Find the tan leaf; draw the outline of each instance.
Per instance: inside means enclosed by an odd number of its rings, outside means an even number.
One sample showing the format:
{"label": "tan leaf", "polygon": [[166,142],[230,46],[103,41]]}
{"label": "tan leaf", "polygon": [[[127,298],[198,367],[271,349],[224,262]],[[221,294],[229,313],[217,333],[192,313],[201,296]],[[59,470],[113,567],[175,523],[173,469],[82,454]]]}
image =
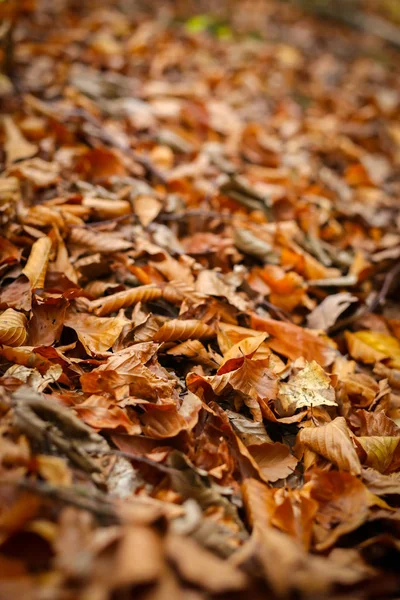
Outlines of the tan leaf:
{"label": "tan leaf", "polygon": [[279,442],[271,443],[266,443],[248,446],[247,449],[257,464],[264,481],[270,482],[274,482],[280,479],[284,479],[293,473],[296,467],[298,460],[291,454],[289,449],[286,445]]}
{"label": "tan leaf", "polygon": [[330,378],[316,362],[309,363],[295,375],[291,377],[288,383],[282,383],[279,387],[278,398],[280,404],[276,403],[277,412],[282,416],[291,416],[298,408],[319,406],[323,405],[332,406],[337,406],[335,399],[335,392],[331,384]]}
{"label": "tan leaf", "polygon": [[140,195],[135,197],[134,201],[133,201],[135,213],[138,217],[142,225],[146,227],[157,217],[162,207],[161,201],[151,196]]}
{"label": "tan leaf", "polygon": [[340,469],[357,475],[361,473],[361,464],[353,445],[345,419],[342,417],[338,417],[331,422],[325,425],[318,427],[309,427],[302,429],[298,435],[299,442],[337,465]]}
{"label": "tan leaf", "polygon": [[25,343],[27,336],[27,320],[24,314],[18,312],[11,308],[9,308],[0,315],[0,343],[5,345],[14,347],[21,346]]}
{"label": "tan leaf", "polygon": [[326,297],[307,317],[307,325],[312,329],[324,330],[325,331],[335,323],[337,319],[350,305],[352,303],[357,301],[356,297],[347,292],[335,294]]}
{"label": "tan leaf", "polygon": [[31,158],[15,164],[9,169],[15,174],[29,181],[38,188],[45,188],[55,184],[59,181],[59,166],[54,162],[48,162],[38,158]]}
{"label": "tan leaf", "polygon": [[389,475],[382,474],[371,468],[362,468],[362,478],[370,492],[379,496],[388,495],[400,495],[400,473],[392,473]]}
{"label": "tan leaf", "polygon": [[105,316],[120,309],[129,307],[140,302],[150,302],[159,299],[162,295],[162,290],[152,285],[146,285],[126,290],[97,299],[89,303],[89,310],[95,312],[96,315],[101,316]]}
{"label": "tan leaf", "polygon": [[119,336],[127,321],[118,317],[112,318],[103,318],[82,313],[75,313],[71,312],[66,315],[65,325],[75,330],[78,337],[88,354],[93,354],[105,352],[112,346]]}
{"label": "tan leaf", "polygon": [[47,235],[38,239],[33,245],[27,262],[22,272],[29,279],[32,289],[40,289],[44,288],[45,280],[49,258],[52,246],[52,241]]}
{"label": "tan leaf", "polygon": [[215,331],[212,327],[194,319],[184,320],[175,319],[165,322],[155,335],[153,339],[157,342],[182,341],[190,339],[199,339],[199,340],[211,338],[215,336]]}
{"label": "tan leaf", "polygon": [[122,200],[112,199],[112,200],[101,198],[85,197],[82,201],[82,206],[90,209],[97,220],[106,220],[120,217],[131,213],[131,204],[126,200]]}
{"label": "tan leaf", "polygon": [[15,124],[12,118],[8,116],[3,116],[3,124],[5,132],[5,150],[7,158],[7,166],[19,160],[29,158],[35,155],[38,150],[37,146],[27,141]]}

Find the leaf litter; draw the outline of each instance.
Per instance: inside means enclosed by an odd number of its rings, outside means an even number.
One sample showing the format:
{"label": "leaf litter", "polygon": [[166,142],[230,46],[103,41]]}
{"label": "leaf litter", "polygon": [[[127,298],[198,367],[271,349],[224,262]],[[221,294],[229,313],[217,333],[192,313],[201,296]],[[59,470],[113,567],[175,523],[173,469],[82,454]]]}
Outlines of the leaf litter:
{"label": "leaf litter", "polygon": [[0,125],[0,598],[68,599],[160,598],[331,598],[384,599],[398,594],[400,460],[399,156],[400,77],[397,52],[376,39],[310,16],[289,3],[233,3],[227,18],[195,13],[177,3],[152,10],[126,10],[125,3],[72,7],[9,1],[0,5],[0,15],[17,20],[13,80],[0,79],[3,116]]}

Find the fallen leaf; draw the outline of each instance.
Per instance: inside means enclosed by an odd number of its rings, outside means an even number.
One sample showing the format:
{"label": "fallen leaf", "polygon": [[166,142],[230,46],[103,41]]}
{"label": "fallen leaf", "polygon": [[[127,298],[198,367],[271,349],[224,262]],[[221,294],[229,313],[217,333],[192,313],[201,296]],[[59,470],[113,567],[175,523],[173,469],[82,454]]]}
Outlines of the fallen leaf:
{"label": "fallen leaf", "polygon": [[299,432],[298,437],[299,442],[338,466],[342,470],[358,475],[361,473],[361,465],[350,436],[346,421],[343,417],[337,417],[328,424],[317,427],[310,427],[304,428]]}
{"label": "fallen leaf", "polygon": [[356,297],[347,292],[343,292],[326,297],[307,317],[307,324],[312,329],[327,331],[332,325],[334,325],[340,315],[353,303],[357,301]]}
{"label": "fallen leaf", "polygon": [[298,408],[320,406],[337,406],[335,399],[335,392],[331,384],[330,378],[318,364],[314,361],[309,363],[295,375],[291,376],[288,383],[281,383],[279,386],[278,396],[279,404],[276,404],[278,413],[282,416],[291,416]]}
{"label": "fallen leaf", "polygon": [[293,473],[297,465],[298,461],[290,452],[289,448],[285,445],[279,442],[271,443],[266,443],[248,446],[246,447],[257,464],[264,481],[273,482],[287,477]]}
{"label": "fallen leaf", "polygon": [[111,348],[121,333],[127,321],[119,317],[112,318],[103,318],[82,313],[70,312],[66,315],[64,323],[67,327],[74,329],[80,341],[89,355],[102,353]]}
{"label": "fallen leaf", "polygon": [[16,311],[10,307],[0,315],[0,343],[6,345],[14,347],[21,346],[24,344],[27,338],[27,320],[24,314]]}
{"label": "fallen leaf", "polygon": [[52,245],[52,241],[47,235],[38,239],[32,246],[28,260],[22,272],[29,279],[32,289],[39,289],[44,288],[46,274]]}
{"label": "fallen leaf", "polygon": [[38,151],[38,147],[35,145],[27,141],[22,134],[19,129],[15,124],[12,118],[7,115],[3,117],[3,125],[5,132],[5,150],[7,158],[7,164],[9,165],[22,159],[32,158]]}

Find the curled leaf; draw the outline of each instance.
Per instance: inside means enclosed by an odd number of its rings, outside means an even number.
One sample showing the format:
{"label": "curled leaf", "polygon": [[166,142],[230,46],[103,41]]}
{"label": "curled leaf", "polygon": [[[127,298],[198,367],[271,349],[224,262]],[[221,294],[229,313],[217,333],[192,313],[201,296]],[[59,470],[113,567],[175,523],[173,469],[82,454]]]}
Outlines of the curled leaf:
{"label": "curled leaf", "polygon": [[298,435],[300,443],[338,466],[341,470],[350,472],[357,475],[361,473],[361,465],[350,436],[346,421],[343,417],[338,417],[331,422],[325,425],[317,427],[309,427],[302,429]]}
{"label": "curled leaf", "polygon": [[86,251],[89,249],[94,252],[104,253],[121,251],[126,250],[132,247],[132,243],[119,237],[117,237],[109,233],[96,232],[87,228],[73,227],[70,234],[70,241],[75,244],[83,247]]}
{"label": "curled leaf", "polygon": [[129,307],[140,302],[150,302],[159,299],[162,295],[162,291],[158,288],[152,285],[147,285],[119,292],[90,302],[89,306],[89,310],[93,311],[98,316],[105,316],[120,309]]}
{"label": "curled leaf", "polygon": [[197,339],[199,340],[211,338],[215,336],[215,330],[211,327],[199,321],[193,319],[189,320],[183,320],[176,319],[165,322],[155,335],[153,339],[157,342],[182,341],[190,339]]}
{"label": "curled leaf", "polygon": [[27,336],[27,320],[24,314],[18,312],[13,309],[9,308],[0,315],[0,344],[14,347],[21,346],[25,343]]}
{"label": "curled leaf", "polygon": [[40,289],[44,287],[49,258],[52,246],[51,240],[47,235],[38,239],[33,245],[27,262],[22,272],[29,279],[32,289]]}

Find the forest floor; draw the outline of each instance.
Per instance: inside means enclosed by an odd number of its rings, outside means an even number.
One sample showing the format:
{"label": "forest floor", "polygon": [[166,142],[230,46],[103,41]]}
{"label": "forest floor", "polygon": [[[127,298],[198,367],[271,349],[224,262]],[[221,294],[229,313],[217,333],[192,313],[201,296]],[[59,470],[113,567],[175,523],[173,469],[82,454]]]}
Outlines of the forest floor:
{"label": "forest floor", "polygon": [[228,20],[204,13],[183,19],[165,8],[129,15],[111,7],[79,15],[73,12],[22,14],[15,29],[12,71],[0,77],[0,536],[0,600],[90,600],[325,599],[380,600],[400,595],[400,142],[400,54],[374,36],[306,15],[283,3],[242,2]]}

